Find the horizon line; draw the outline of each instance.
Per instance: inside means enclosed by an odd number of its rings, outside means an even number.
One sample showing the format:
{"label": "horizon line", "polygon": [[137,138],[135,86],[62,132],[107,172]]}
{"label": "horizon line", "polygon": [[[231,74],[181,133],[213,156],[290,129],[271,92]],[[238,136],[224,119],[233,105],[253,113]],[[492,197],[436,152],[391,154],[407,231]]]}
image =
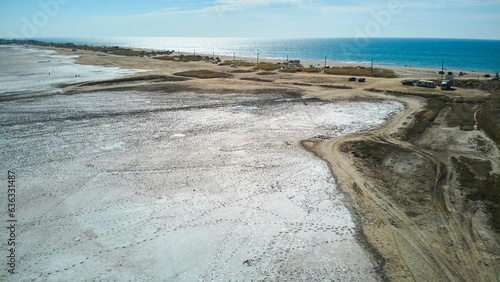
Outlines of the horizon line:
{"label": "horizon line", "polygon": [[[21,37],[0,37],[0,39],[5,40],[31,40],[50,39],[54,38],[61,39],[92,39],[97,38],[101,39],[110,38],[199,38],[222,39],[255,39],[278,40],[308,39],[348,39],[359,38],[357,37],[250,37],[228,36],[217,37],[215,36],[84,36],[80,37],[64,36],[45,36],[41,37],[33,37],[29,38]],[[454,37],[410,37],[389,36],[385,37],[367,37],[367,38],[376,40],[377,39],[427,39],[450,40],[479,40],[500,41],[500,39],[488,38],[476,38]]]}

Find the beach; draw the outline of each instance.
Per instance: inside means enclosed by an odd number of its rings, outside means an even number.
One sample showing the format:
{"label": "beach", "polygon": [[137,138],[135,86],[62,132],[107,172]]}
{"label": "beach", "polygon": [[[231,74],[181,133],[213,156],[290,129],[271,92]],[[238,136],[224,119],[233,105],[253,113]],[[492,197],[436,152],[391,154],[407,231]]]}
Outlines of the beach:
{"label": "beach", "polygon": [[[500,251],[498,236],[491,228],[483,206],[470,204],[461,193],[449,156],[467,156],[491,162],[492,174],[500,173],[498,146],[481,130],[463,131],[447,122],[447,111],[442,111],[416,141],[401,141],[402,132],[428,104],[425,95],[442,94],[440,89],[403,86],[402,79],[440,79],[439,70],[388,66],[399,78],[366,78],[366,82],[348,81],[346,76],[317,73],[288,73],[276,71],[263,75],[244,67],[219,66],[210,62],[174,62],[145,57],[130,57],[92,51],[42,47],[62,55],[73,56],[78,64],[130,70],[134,73],[120,73],[119,78],[85,79],[85,73],[72,73],[79,81],[58,84],[59,93],[42,98],[29,95],[2,101],[3,159],[19,176],[20,221],[19,280],[62,280],[66,277],[79,277],[83,280],[267,281],[339,280],[344,281],[426,281],[447,280],[492,281],[498,278]],[[485,90],[457,87],[443,95],[452,100],[472,103],[490,96]],[[391,147],[382,161],[360,153],[360,142],[371,142]],[[220,78],[203,79],[177,75],[194,69],[226,74]],[[462,78],[486,81],[482,73],[471,73]],[[301,64],[323,66],[323,62],[310,61]],[[235,58],[248,61],[253,58]]]}

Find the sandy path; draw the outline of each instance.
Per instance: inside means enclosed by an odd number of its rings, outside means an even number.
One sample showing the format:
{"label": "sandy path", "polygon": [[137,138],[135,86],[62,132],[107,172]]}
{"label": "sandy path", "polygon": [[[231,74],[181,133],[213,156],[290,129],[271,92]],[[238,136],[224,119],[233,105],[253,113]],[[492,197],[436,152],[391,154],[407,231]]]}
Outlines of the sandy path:
{"label": "sandy path", "polygon": [[[404,281],[435,281],[439,280],[460,281],[495,281],[497,277],[494,269],[478,262],[484,258],[477,246],[478,242],[477,234],[474,230],[470,230],[469,221],[464,221],[460,214],[454,209],[447,191],[450,185],[451,175],[447,160],[433,152],[419,148],[414,145],[391,137],[412,115],[422,107],[421,101],[411,98],[391,97],[406,104],[406,109],[399,113],[382,127],[374,130],[354,134],[323,141],[313,140],[303,141],[304,145],[321,158],[328,162],[341,188],[349,194],[355,205],[369,222],[363,226],[363,231],[368,240],[381,254],[386,259],[387,274],[391,280]],[[447,234],[451,240],[450,245],[461,246],[449,252],[440,247],[438,241],[432,231],[423,229],[401,210],[389,199],[377,189],[377,184],[366,178],[353,163],[351,154],[341,152],[341,145],[347,142],[372,140],[376,142],[395,145],[413,152],[429,160],[435,168],[435,176],[432,194],[433,205],[440,217],[442,226],[446,226]]]}

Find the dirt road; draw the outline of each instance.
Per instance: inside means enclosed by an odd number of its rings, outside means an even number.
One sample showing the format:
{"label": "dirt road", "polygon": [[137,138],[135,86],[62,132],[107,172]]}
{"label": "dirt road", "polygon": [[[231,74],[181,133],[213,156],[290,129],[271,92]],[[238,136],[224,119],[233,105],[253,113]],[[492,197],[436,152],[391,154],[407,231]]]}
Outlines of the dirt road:
{"label": "dirt road", "polygon": [[[385,270],[388,279],[398,281],[498,281],[495,263],[486,250],[477,246],[483,246],[481,236],[472,226],[471,219],[455,209],[453,203],[456,199],[449,191],[452,178],[447,158],[435,152],[423,149],[410,143],[399,140],[393,137],[421,107],[422,102],[412,98],[393,97],[406,104],[406,109],[395,116],[379,129],[326,140],[304,140],[303,145],[328,163],[344,192],[350,196],[355,210],[359,212],[363,235],[371,246],[385,258]],[[350,152],[343,149],[343,145],[355,142],[372,142],[384,146],[389,146],[399,152],[424,159],[427,166],[432,167],[433,173],[429,205],[423,208],[428,211],[426,220],[416,219],[409,215],[409,206],[396,201],[380,187],[388,184],[380,181],[373,177],[366,177],[366,170],[370,169],[360,163]]]}

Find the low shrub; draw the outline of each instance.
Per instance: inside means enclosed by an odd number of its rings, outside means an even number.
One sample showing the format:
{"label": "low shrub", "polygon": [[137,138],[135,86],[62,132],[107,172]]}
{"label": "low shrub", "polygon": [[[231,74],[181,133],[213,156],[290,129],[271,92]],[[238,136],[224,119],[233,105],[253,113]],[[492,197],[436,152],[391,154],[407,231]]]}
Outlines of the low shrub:
{"label": "low shrub", "polygon": [[174,75],[185,77],[191,77],[203,79],[218,78],[228,78],[232,77],[232,74],[228,73],[214,71],[208,70],[190,70],[188,71],[174,73]]}
{"label": "low shrub", "polygon": [[375,77],[390,78],[396,78],[398,77],[394,71],[385,69],[374,68],[374,69],[362,67],[332,67],[325,70],[325,73],[333,75],[357,76]]}

